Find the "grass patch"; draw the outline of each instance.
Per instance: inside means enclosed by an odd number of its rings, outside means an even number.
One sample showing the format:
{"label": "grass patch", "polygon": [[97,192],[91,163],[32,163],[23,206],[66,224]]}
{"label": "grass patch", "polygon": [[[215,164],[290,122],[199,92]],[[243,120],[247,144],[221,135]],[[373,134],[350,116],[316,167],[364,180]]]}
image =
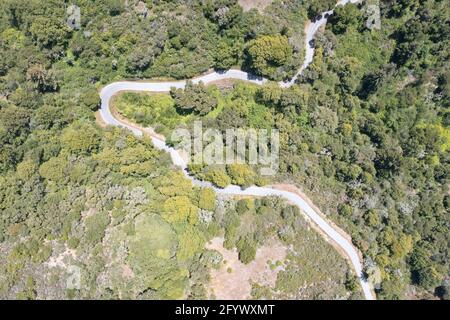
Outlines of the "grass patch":
{"label": "grass patch", "polygon": [[123,116],[141,125],[154,128],[156,132],[164,134],[174,129],[177,125],[185,123],[195,116],[191,115],[182,115],[178,113],[175,107],[175,104],[171,96],[167,94],[156,93],[146,94],[130,92],[127,92],[114,97],[112,104],[117,111]]}

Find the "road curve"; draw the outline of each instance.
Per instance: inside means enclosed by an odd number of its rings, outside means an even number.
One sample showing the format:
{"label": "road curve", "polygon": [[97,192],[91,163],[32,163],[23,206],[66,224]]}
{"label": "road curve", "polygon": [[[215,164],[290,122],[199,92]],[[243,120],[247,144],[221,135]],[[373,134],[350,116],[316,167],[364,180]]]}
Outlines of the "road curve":
{"label": "road curve", "polygon": [[[161,139],[151,136],[155,148],[168,152],[171,156],[173,163],[182,169],[186,177],[190,179],[194,185],[213,188],[216,193],[234,195],[263,196],[277,196],[282,197],[299,207],[346,255],[358,276],[365,298],[370,301],[375,299],[370,283],[363,276],[363,265],[357,250],[349,240],[342,235],[299,195],[292,192],[266,187],[251,186],[243,191],[239,186],[231,185],[223,189],[217,188],[208,182],[198,180],[189,175],[187,168],[187,164],[178,151],[167,145]],[[137,127],[125,123],[115,118],[110,109],[110,102],[113,96],[122,91],[168,92],[171,87],[182,88],[186,85],[186,80],[181,81],[147,82],[137,82],[125,81],[112,83],[106,86],[100,91],[101,105],[100,114],[104,122],[109,125],[124,127],[130,130],[137,136],[143,136],[143,131]],[[306,29],[305,49],[305,59],[302,66],[294,77],[289,82],[280,82],[279,86],[288,87],[294,84],[296,79],[313,60],[314,48],[308,44],[314,37],[319,28],[327,22],[325,15],[332,15],[333,9],[322,14],[320,19],[310,23]],[[262,86],[267,80],[239,70],[233,70],[214,72],[191,79],[195,83],[201,81],[206,84],[220,80],[230,79],[245,80]],[[341,0],[336,5],[344,5],[350,2],[354,3],[359,0]]]}

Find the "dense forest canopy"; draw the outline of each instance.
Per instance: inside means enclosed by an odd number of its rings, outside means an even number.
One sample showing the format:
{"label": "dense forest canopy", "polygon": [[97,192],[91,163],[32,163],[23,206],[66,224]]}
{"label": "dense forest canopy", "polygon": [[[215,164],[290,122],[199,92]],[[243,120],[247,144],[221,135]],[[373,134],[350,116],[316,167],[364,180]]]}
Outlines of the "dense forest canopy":
{"label": "dense forest canopy", "polygon": [[[330,0],[273,1],[264,11],[243,11],[237,0],[191,1],[74,0],[81,12],[79,24],[68,23],[68,2],[60,0],[4,0],[0,2],[0,182],[0,297],[36,298],[42,284],[35,279],[57,252],[76,252],[79,267],[89,271],[83,281],[90,291],[64,290],[63,298],[205,298],[207,270],[217,262],[215,253],[204,249],[206,241],[223,232],[227,248],[237,247],[243,262],[249,263],[266,238],[275,237],[298,248],[293,232],[299,232],[298,214],[275,199],[230,204],[225,218],[215,215],[219,201],[213,192],[195,188],[172,167],[169,156],[154,149],[148,139],[138,139],[118,128],[100,128],[95,122],[94,112],[99,108],[98,88],[114,80],[138,78],[189,78],[212,69],[242,68],[276,81],[290,78],[302,64],[304,52],[304,22],[336,4]],[[445,0],[380,0],[381,29],[369,25],[367,7],[372,1],[337,8],[323,32],[316,35],[314,61],[293,86],[284,90],[272,83],[259,88],[241,82],[225,90],[194,84],[163,97],[131,95],[118,98],[117,108],[138,123],[151,124],[159,116],[162,132],[170,132],[178,123],[188,127],[194,119],[203,119],[206,126],[222,129],[237,127],[278,128],[281,136],[280,171],[271,181],[263,181],[251,166],[191,167],[191,172],[222,187],[232,183],[244,185],[286,181],[305,189],[322,211],[348,231],[365,256],[365,273],[376,280],[377,269],[381,271],[377,292],[381,299],[448,297],[449,265],[449,179],[450,29],[450,10]],[[341,265],[337,283],[347,283],[337,296],[347,297],[345,289],[357,297],[357,290]],[[242,230],[240,220],[250,215],[262,231]],[[292,265],[276,286],[288,291],[289,277],[299,271]],[[116,271],[125,264],[137,277],[125,282]],[[254,296],[270,297],[275,294],[259,287]],[[274,230],[262,223],[269,218],[277,222]],[[147,113],[135,108],[144,105],[158,109]],[[47,281],[59,282],[49,272]],[[106,266],[111,256],[116,264]],[[291,282],[300,285],[302,278]]]}

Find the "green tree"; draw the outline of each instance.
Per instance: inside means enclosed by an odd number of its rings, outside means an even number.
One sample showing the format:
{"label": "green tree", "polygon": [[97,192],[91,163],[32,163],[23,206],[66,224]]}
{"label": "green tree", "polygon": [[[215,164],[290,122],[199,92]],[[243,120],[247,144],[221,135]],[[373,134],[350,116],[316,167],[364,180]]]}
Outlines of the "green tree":
{"label": "green tree", "polygon": [[102,212],[100,213],[96,213],[90,216],[85,219],[86,233],[84,237],[88,244],[93,245],[99,243],[103,238],[105,234],[105,231],[110,222],[109,214],[106,212]]}
{"label": "green tree", "polygon": [[378,212],[374,209],[370,209],[365,215],[365,217],[364,217],[367,224],[372,227],[376,227],[379,226],[380,222],[380,218]]}
{"label": "green tree", "polygon": [[252,41],[248,45],[247,52],[249,60],[249,64],[256,74],[271,77],[275,75],[277,68],[281,67],[289,62],[292,56],[292,49],[288,42],[288,40],[285,36],[279,35],[268,35],[266,36],[262,36]]}
{"label": "green tree", "polygon": [[236,206],[236,211],[238,214],[242,214],[246,212],[247,212],[255,207],[253,199],[241,199],[237,201]]}
{"label": "green tree", "polygon": [[222,29],[230,28],[239,21],[242,15],[242,7],[239,5],[237,0],[208,0],[204,2],[204,9],[205,16],[218,25]]}
{"label": "green tree", "polygon": [[30,28],[30,32],[33,38],[37,43],[41,47],[50,49],[55,46],[65,46],[70,35],[70,30],[66,24],[59,19],[55,17],[40,16],[35,19],[32,24]]}
{"label": "green tree", "polygon": [[81,97],[81,100],[85,106],[89,108],[90,110],[95,111],[100,107],[100,102],[101,104],[100,98],[98,92],[95,88],[91,88],[89,89],[84,91]]}
{"label": "green tree", "polygon": [[12,144],[20,142],[26,135],[28,131],[29,127],[30,114],[29,111],[23,108],[14,106],[9,106],[2,109],[0,113],[0,140],[3,146],[7,143]]}
{"label": "green tree", "polygon": [[60,157],[54,157],[45,162],[40,166],[39,171],[40,175],[44,178],[53,181],[58,182],[62,180],[66,177],[68,168],[68,162],[64,159]]}
{"label": "green tree", "polygon": [[184,89],[179,89],[171,88],[170,93],[175,102],[175,106],[179,109],[183,111],[194,112],[200,115],[204,115],[208,113],[217,107],[218,101],[210,91],[206,88],[202,82],[195,84],[191,81],[187,81],[186,85]]}
{"label": "green tree", "polygon": [[239,48],[236,43],[232,45],[234,46],[230,46],[226,41],[221,41],[218,45],[215,52],[214,59],[215,64],[214,65],[215,69],[220,70],[225,70],[229,69],[234,66],[237,65],[240,53]]}
{"label": "green tree", "polygon": [[131,73],[134,74],[138,73],[145,70],[149,67],[153,60],[153,56],[152,53],[147,50],[136,50],[138,51],[134,51],[127,57],[126,62],[126,70]]}
{"label": "green tree", "polygon": [[191,181],[184,176],[182,172],[178,171],[174,172],[170,172],[166,175],[162,177],[158,180],[159,185],[158,189],[161,193],[167,196],[175,196],[188,195],[192,193],[192,185]]}
{"label": "green tree", "polygon": [[116,16],[121,14],[125,9],[124,2],[121,0],[105,0],[107,7],[111,16]]}
{"label": "green tree", "polygon": [[333,13],[330,17],[328,21],[330,24],[332,31],[336,34],[341,34],[345,32],[348,27],[360,28],[362,21],[362,13],[355,4],[348,4],[344,6],[337,6]]}
{"label": "green tree", "polygon": [[332,9],[336,5],[336,1],[332,0],[310,0],[312,1],[308,1],[309,5],[308,10],[308,16],[310,19],[314,19],[320,14],[324,12]]}
{"label": "green tree", "polygon": [[357,290],[358,286],[358,282],[357,277],[353,274],[349,272],[347,272],[346,275],[345,285],[346,289],[352,292],[354,292]]}
{"label": "green tree", "polygon": [[245,237],[240,239],[236,245],[239,253],[239,259],[242,263],[247,264],[254,260],[256,255],[256,245],[253,240],[247,237]]}
{"label": "green tree", "polygon": [[196,224],[198,219],[197,208],[191,203],[190,199],[186,196],[176,196],[168,199],[164,202],[163,207],[163,213],[162,215],[165,220],[171,223],[180,222],[188,222],[191,224]]}
{"label": "green tree", "polygon": [[69,152],[73,153],[82,154],[88,154],[94,151],[98,148],[100,141],[100,136],[97,129],[93,125],[89,123],[81,122],[75,122],[68,127],[62,132],[61,139],[61,144],[63,148]]}
{"label": "green tree", "polygon": [[231,178],[233,184],[236,184],[242,186],[249,186],[253,184],[255,180],[255,174],[251,167],[245,164],[231,164],[227,166],[227,172]]}
{"label": "green tree", "polygon": [[412,235],[401,234],[399,238],[392,244],[391,249],[393,256],[394,259],[400,260],[404,259],[404,257],[412,251],[413,247],[413,240],[411,236]]}
{"label": "green tree", "polygon": [[28,68],[27,73],[27,78],[38,91],[43,93],[46,92],[53,92],[58,90],[59,86],[55,73],[51,70],[47,70],[42,64],[34,64]]}
{"label": "green tree", "polygon": [[426,289],[431,289],[438,285],[441,279],[441,275],[437,271],[433,263],[430,263],[430,252],[425,247],[425,243],[421,241],[414,249],[411,255],[410,262],[412,273],[413,282]]}

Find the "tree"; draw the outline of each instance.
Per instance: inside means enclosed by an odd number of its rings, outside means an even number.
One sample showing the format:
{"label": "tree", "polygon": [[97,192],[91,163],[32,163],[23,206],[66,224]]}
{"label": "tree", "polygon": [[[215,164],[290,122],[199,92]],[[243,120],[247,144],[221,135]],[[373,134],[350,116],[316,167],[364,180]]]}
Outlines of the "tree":
{"label": "tree", "polygon": [[29,123],[30,115],[29,111],[24,108],[13,106],[7,106],[6,108],[2,108],[0,112],[0,170],[9,169],[17,163],[20,162],[23,152],[19,147],[25,140],[29,132]]}
{"label": "tree", "polygon": [[239,259],[242,263],[247,264],[254,260],[256,255],[256,245],[253,240],[248,237],[242,237],[238,242],[236,246],[238,250],[239,254]]}
{"label": "tree", "polygon": [[112,16],[116,16],[121,14],[125,9],[124,4],[122,0],[107,0],[106,2],[109,12],[110,15]]}
{"label": "tree", "polygon": [[[450,71],[446,70],[440,75],[439,80],[439,90],[442,94],[444,99],[444,106],[447,106],[447,109],[450,105]],[[450,126],[450,112],[446,112],[444,121],[443,121],[445,126]]]}
{"label": "tree", "polygon": [[127,57],[126,62],[126,70],[131,73],[134,74],[143,71],[149,67],[153,60],[153,54],[148,50],[143,50],[139,48],[140,49],[134,51]]}
{"label": "tree", "polygon": [[349,57],[341,60],[339,64],[338,69],[338,75],[340,79],[340,85],[343,90],[348,93],[352,93],[356,91],[361,83],[362,77],[362,65],[358,58],[353,57]]}
{"label": "tree", "polygon": [[65,160],[60,157],[54,157],[45,162],[40,166],[39,171],[40,175],[44,178],[53,181],[58,182],[65,178],[66,177],[68,164],[66,160]]}
{"label": "tree", "polygon": [[46,104],[38,109],[35,113],[32,122],[34,128],[45,129],[49,129],[53,127],[58,127],[58,128],[62,125],[66,124],[66,118],[64,113],[64,109],[51,105]]}
{"label": "tree", "polygon": [[35,19],[32,24],[30,28],[30,32],[32,37],[41,48],[45,48],[50,49],[56,46],[60,46],[64,47],[67,43],[70,34],[70,30],[66,24],[62,21],[54,17],[50,17],[40,16]]}
{"label": "tree", "polygon": [[224,41],[220,41],[218,45],[215,52],[214,59],[215,64],[214,65],[215,69],[220,70],[225,70],[229,69],[234,66],[237,65],[240,53],[239,47],[237,44],[233,44],[233,46],[231,46]]}
{"label": "tree", "polygon": [[348,27],[359,28],[362,22],[362,13],[355,4],[350,3],[343,6],[337,6],[334,11],[333,15],[331,15],[328,21],[330,24],[332,31],[336,34],[340,34],[345,33]]}
{"label": "tree", "polygon": [[413,10],[417,8],[419,4],[419,0],[393,0],[388,3],[390,8],[390,14],[396,16],[400,16],[406,14],[409,10]]}
{"label": "tree", "polygon": [[88,107],[90,110],[95,111],[99,108],[101,102],[100,99],[98,92],[95,88],[91,88],[84,91],[81,97],[81,100],[86,107]]}
{"label": "tree", "polygon": [[417,284],[426,289],[434,288],[440,282],[441,276],[437,271],[433,264],[430,261],[430,252],[425,247],[426,243],[421,241],[414,249],[411,255],[410,262],[412,273],[413,282]]}
{"label": "tree", "polygon": [[403,151],[396,141],[392,141],[390,138],[390,142],[383,143],[381,147],[377,151],[377,156],[374,163],[377,170],[384,176],[394,175],[398,173],[398,171],[401,166],[402,157]]}
{"label": "tree", "polygon": [[349,272],[347,272],[346,275],[345,285],[346,289],[350,291],[350,292],[354,292],[357,290],[358,286],[358,282],[357,277],[353,274]]}
{"label": "tree", "polygon": [[241,18],[242,14],[242,7],[239,5],[237,0],[207,0],[204,5],[204,12],[206,17],[217,24],[221,29],[226,29],[231,27]]}
{"label": "tree", "polygon": [[9,106],[2,109],[0,113],[0,140],[3,144],[8,143],[12,144],[15,140],[17,141],[20,136],[25,136],[28,131],[30,115],[28,110],[19,107],[13,106]]}
{"label": "tree", "polygon": [[450,288],[448,284],[446,285],[440,286],[436,288],[435,293],[437,296],[443,300],[449,300],[450,298]]}
{"label": "tree", "polygon": [[28,68],[27,73],[27,80],[30,81],[37,90],[42,93],[49,92],[53,92],[58,90],[59,85],[55,74],[53,70],[48,70],[41,64],[34,64]]}
{"label": "tree", "polygon": [[61,144],[63,148],[69,152],[73,153],[82,154],[88,154],[94,151],[98,148],[100,141],[100,137],[98,131],[91,124],[83,122],[75,122],[64,130],[61,136]]}
{"label": "tree", "polygon": [[227,166],[227,171],[229,175],[231,178],[233,184],[236,184],[242,186],[249,186],[253,184],[255,179],[255,174],[251,167],[245,164],[231,164]]}
{"label": "tree", "polygon": [[200,115],[204,115],[208,113],[217,107],[217,100],[211,92],[209,92],[202,82],[195,84],[191,81],[187,81],[186,85],[184,89],[179,89],[171,88],[170,93],[175,102],[175,106],[179,109],[183,111],[194,112]]}
{"label": "tree", "polygon": [[313,0],[308,2],[310,4],[308,8],[308,17],[313,20],[320,14],[326,11],[330,10],[336,5],[336,1],[332,0]]}
{"label": "tree", "polygon": [[160,178],[161,179],[157,182],[161,184],[158,189],[161,193],[167,196],[173,196],[188,195],[192,193],[192,185],[191,181],[184,176],[182,172],[177,171],[175,172],[170,172],[166,175]]}
{"label": "tree", "polygon": [[405,256],[411,252],[413,248],[413,240],[411,235],[401,234],[401,236],[395,241],[394,242],[391,247],[391,250],[393,254],[393,258],[399,260],[403,260]]}
{"label": "tree", "polygon": [[23,161],[17,165],[16,171],[17,177],[23,181],[25,181],[31,177],[37,172],[38,168],[38,166],[34,161],[30,160],[25,160],[27,161]]}
{"label": "tree", "polygon": [[94,245],[100,242],[103,238],[105,234],[106,227],[109,225],[110,221],[109,214],[105,212],[97,213],[87,217],[85,221],[86,230],[85,239],[90,245]]}
{"label": "tree", "polygon": [[247,212],[255,207],[253,199],[249,198],[250,199],[241,199],[237,201],[236,206],[236,211],[238,214],[242,214],[246,212]]}
{"label": "tree", "polygon": [[250,66],[256,74],[265,76],[272,77],[276,74],[277,68],[281,67],[289,62],[292,56],[292,49],[288,42],[287,37],[280,35],[270,35],[262,36],[250,42],[247,49],[247,53]]}
{"label": "tree", "polygon": [[438,285],[441,279],[441,275],[437,272],[436,268],[432,266],[426,266],[425,268],[419,269],[414,271],[413,274],[417,282],[417,284],[421,286],[426,289],[432,289]]}
{"label": "tree", "polygon": [[279,105],[283,91],[283,90],[277,83],[269,82],[258,89],[257,93],[257,97],[259,101],[267,105],[275,106],[275,107]]}
{"label": "tree", "polygon": [[186,196],[176,196],[168,199],[164,202],[163,207],[163,213],[162,215],[165,220],[171,223],[180,222],[188,222],[192,224],[196,224],[198,219],[197,208],[191,203],[190,199]]}
{"label": "tree", "polygon": [[364,217],[367,224],[372,227],[378,227],[380,223],[380,218],[378,212],[374,209],[370,209],[365,215],[365,217]]}
{"label": "tree", "polygon": [[316,110],[311,114],[311,123],[322,131],[325,132],[334,133],[338,126],[338,117],[335,111],[329,108],[321,106],[318,106]]}

